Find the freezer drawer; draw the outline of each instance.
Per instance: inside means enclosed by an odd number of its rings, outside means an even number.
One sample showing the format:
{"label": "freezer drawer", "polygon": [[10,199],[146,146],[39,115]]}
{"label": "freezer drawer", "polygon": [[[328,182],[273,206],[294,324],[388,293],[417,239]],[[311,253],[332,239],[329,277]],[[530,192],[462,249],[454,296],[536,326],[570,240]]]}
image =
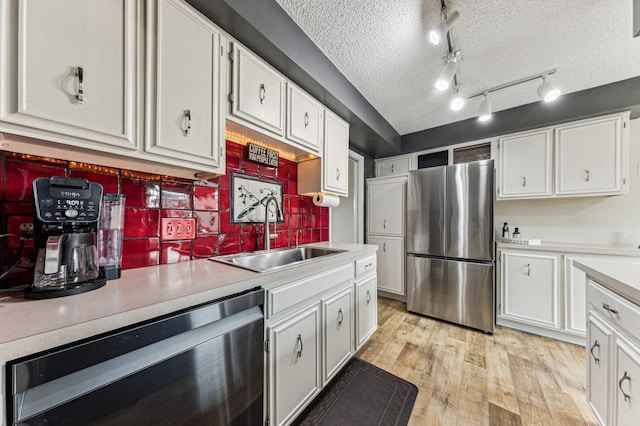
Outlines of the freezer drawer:
{"label": "freezer drawer", "polygon": [[494,265],[489,263],[483,264],[458,261],[452,261],[408,255],[406,264],[407,280],[407,309],[412,312],[418,313],[480,330],[489,333],[493,333],[495,320],[495,298]]}

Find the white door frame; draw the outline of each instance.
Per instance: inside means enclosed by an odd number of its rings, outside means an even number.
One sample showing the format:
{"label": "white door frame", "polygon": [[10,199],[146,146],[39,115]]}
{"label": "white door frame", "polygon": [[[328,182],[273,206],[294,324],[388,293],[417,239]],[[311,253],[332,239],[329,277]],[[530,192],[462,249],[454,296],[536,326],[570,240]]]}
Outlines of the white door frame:
{"label": "white door frame", "polygon": [[[357,233],[357,243],[364,244],[364,174],[365,162],[363,156],[349,149],[349,159],[354,160],[358,165],[357,182],[349,182],[349,191],[355,190],[357,192],[356,209],[354,212],[354,222],[356,223]],[[332,224],[333,216],[332,209],[329,209],[329,240],[332,241],[334,236],[332,236],[333,230]]]}

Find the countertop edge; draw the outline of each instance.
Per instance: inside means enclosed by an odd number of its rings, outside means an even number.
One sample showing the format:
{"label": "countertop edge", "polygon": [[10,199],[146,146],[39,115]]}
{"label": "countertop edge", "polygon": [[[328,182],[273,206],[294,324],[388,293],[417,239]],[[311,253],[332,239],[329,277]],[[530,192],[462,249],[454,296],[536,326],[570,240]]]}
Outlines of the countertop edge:
{"label": "countertop edge", "polygon": [[538,245],[530,244],[521,244],[496,241],[497,249],[516,249],[536,251],[547,251],[599,255],[619,256],[636,257],[640,259],[640,250],[629,247],[620,247],[614,246],[564,243],[560,242],[544,242]]}
{"label": "countertop edge", "polygon": [[[602,271],[603,265],[613,267],[617,262],[597,262],[600,264],[594,264],[594,262],[583,262],[577,261],[573,263],[575,267],[583,271],[587,276],[587,278],[594,280],[604,287],[640,307],[640,289],[637,288],[607,272]],[[638,267],[638,273],[640,273],[640,267]]]}

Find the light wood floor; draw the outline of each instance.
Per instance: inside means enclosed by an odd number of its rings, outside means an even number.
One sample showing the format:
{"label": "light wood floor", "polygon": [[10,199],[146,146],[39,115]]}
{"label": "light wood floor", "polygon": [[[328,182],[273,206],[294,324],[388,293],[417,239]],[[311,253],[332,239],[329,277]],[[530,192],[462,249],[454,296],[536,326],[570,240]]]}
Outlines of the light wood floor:
{"label": "light wood floor", "polygon": [[383,298],[378,298],[378,330],[357,356],[416,385],[419,389],[409,425],[594,425],[598,424],[586,401],[585,386],[585,355],[583,347],[498,326],[493,336],[459,327],[407,312],[404,303]]}

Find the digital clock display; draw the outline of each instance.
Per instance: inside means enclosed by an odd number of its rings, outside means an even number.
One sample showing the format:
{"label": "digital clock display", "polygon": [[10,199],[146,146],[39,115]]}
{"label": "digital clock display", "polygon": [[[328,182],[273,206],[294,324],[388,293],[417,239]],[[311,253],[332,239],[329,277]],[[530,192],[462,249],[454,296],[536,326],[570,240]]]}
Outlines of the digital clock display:
{"label": "digital clock display", "polygon": [[80,201],[76,199],[66,199],[64,203],[70,206],[78,206],[80,205]]}

